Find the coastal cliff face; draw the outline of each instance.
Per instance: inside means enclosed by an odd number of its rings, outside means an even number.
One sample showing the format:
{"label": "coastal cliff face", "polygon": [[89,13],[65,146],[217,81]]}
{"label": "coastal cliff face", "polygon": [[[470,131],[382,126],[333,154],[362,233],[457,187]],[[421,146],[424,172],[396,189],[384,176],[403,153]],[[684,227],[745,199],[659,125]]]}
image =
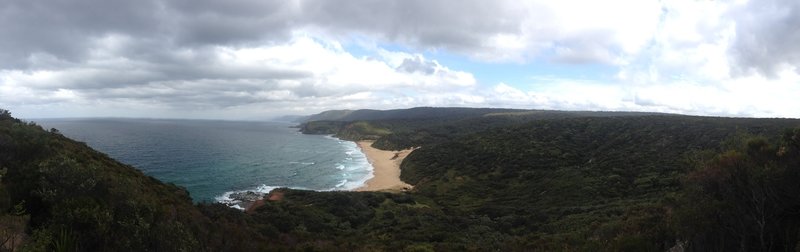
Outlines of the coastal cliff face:
{"label": "coastal cliff face", "polygon": [[401,119],[343,122],[334,135],[347,129],[361,136],[373,135],[390,146],[420,144],[402,163],[402,180],[414,185],[413,191],[402,193],[364,192],[324,192],[278,189],[279,196],[245,212],[220,204],[193,204],[188,193],[177,185],[166,184],[59,134],[56,130],[47,131],[34,124],[12,118],[7,111],[0,111],[0,243],[0,249],[110,251],[158,251],[363,250],[403,251],[524,250],[648,251],[667,250],[679,243],[690,250],[785,250],[798,246],[800,170],[800,120],[711,118],[685,116],[613,114],[516,113],[466,118]]}

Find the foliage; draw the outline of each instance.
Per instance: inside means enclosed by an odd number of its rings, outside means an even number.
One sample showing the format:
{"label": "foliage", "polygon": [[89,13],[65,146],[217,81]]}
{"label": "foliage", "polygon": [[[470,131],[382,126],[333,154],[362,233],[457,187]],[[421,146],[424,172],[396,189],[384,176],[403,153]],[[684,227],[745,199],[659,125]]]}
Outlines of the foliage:
{"label": "foliage", "polygon": [[740,144],[720,154],[699,169],[690,173],[687,177],[685,195],[681,202],[677,222],[691,224],[681,231],[694,250],[738,251],[783,251],[795,249],[800,237],[800,186],[797,182],[800,178],[800,127],[793,130],[787,130],[780,141],[771,141],[758,137],[744,137]]}
{"label": "foliage", "polygon": [[310,116],[306,122],[300,125],[301,132],[308,134],[324,134],[335,135],[340,138],[348,140],[360,140],[364,139],[377,140],[372,146],[380,149],[391,150],[397,150],[429,145],[452,140],[461,137],[495,128],[515,126],[534,121],[551,120],[580,117],[619,117],[653,115],[653,113],[629,112],[594,112],[572,111],[521,110],[507,109],[461,108],[424,108],[417,108],[381,111],[375,110],[362,110],[352,111],[348,114],[333,119],[327,115],[340,113],[342,111],[327,111],[315,116]]}
{"label": "foliage", "polygon": [[343,127],[345,123],[341,122],[331,121],[316,121],[312,122],[305,123],[300,126],[301,131],[307,134],[313,134],[330,135],[335,134]]}
{"label": "foliage", "polygon": [[218,228],[193,205],[185,189],[172,185],[162,183],[129,166],[117,162],[81,143],[70,140],[57,133],[45,131],[37,125],[4,116],[0,121],[0,166],[4,172],[0,181],[0,219],[4,220],[0,225],[4,227],[13,223],[8,216],[24,213],[21,218],[27,220],[24,228],[13,228],[15,236],[23,230],[24,237],[29,237],[26,247],[32,250],[100,250],[107,251],[132,250],[143,251],[147,250],[192,251],[213,248],[218,245],[204,238]]}
{"label": "foliage", "polygon": [[377,139],[376,145],[387,150],[421,145],[402,163],[402,179],[416,186],[412,192],[395,194],[374,192],[316,192],[278,188],[284,199],[269,202],[247,214],[220,204],[193,205],[185,189],[161,182],[57,133],[11,117],[9,112],[0,109],[0,240],[12,236],[25,245],[14,248],[35,251],[50,250],[177,251],[348,250],[383,251],[576,251],[662,251],[682,243],[695,250],[789,250],[798,244],[800,177],[800,121],[777,119],[733,119],[633,113],[479,109],[418,108],[409,110],[336,112],[337,121],[310,121],[301,126],[305,133],[337,134],[348,139]]}

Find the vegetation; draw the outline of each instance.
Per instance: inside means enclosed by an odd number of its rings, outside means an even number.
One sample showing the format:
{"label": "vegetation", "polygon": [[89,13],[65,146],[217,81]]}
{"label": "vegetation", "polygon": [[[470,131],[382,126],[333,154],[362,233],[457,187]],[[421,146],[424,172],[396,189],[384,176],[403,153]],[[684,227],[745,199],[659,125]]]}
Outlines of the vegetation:
{"label": "vegetation", "polygon": [[402,179],[416,186],[409,193],[345,192],[320,192],[278,189],[283,199],[268,202],[248,214],[216,203],[193,205],[187,191],[175,185],[164,184],[60,134],[14,118],[4,109],[0,114],[0,250],[153,250],[230,251],[285,250],[483,251],[487,250],[602,251],[662,251],[675,247],[698,251],[783,251],[797,248],[800,232],[800,158],[800,120],[716,118],[634,113],[419,108],[388,113],[348,111],[336,120],[306,122],[302,127],[303,132],[333,134],[352,139],[377,139],[376,145],[386,149],[421,146],[402,163]]}
{"label": "vegetation", "polygon": [[[780,140],[772,141],[759,137],[753,137],[740,141],[706,163],[699,169],[691,172],[687,177],[687,186],[683,189],[684,197],[678,205],[679,213],[676,223],[681,223],[681,238],[691,242],[698,250],[717,251],[786,251],[800,249],[800,184],[796,183],[800,180],[800,127],[785,132]],[[705,202],[697,206],[696,202]]]}
{"label": "vegetation", "polygon": [[627,117],[574,118],[533,122],[522,126],[494,129],[422,149],[411,154],[403,164],[402,180],[415,185],[416,193],[433,199],[443,207],[456,210],[459,215],[486,216],[500,226],[497,232],[514,237],[520,246],[551,250],[562,248],[582,249],[631,247],[635,250],[665,250],[672,246],[678,234],[672,227],[670,211],[682,193],[682,177],[713,152],[719,151],[723,141],[744,133],[757,134],[775,133],[798,122],[774,120],[768,123],[764,120],[657,116]]}
{"label": "vegetation", "polygon": [[[455,108],[434,108],[425,107],[417,108],[382,111],[374,110],[366,110],[346,111],[347,114],[342,115],[343,111],[328,111],[315,115],[309,116],[307,121],[300,125],[301,132],[308,134],[320,134],[331,135],[348,140],[377,140],[373,146],[382,149],[397,150],[429,145],[449,141],[456,138],[494,128],[516,126],[532,121],[553,120],[581,117],[619,117],[653,115],[659,115],[653,113],[631,112],[606,112],[560,111],[495,109]],[[332,118],[332,114],[341,116]]]}
{"label": "vegetation", "polygon": [[[0,168],[2,175],[0,182],[0,242],[4,242],[0,250],[63,251],[114,251],[127,250],[194,251],[206,249],[217,250],[225,247],[231,228],[205,217],[192,202],[186,190],[177,186],[163,183],[88,147],[84,144],[73,141],[59,134],[54,130],[49,132],[34,124],[12,118],[8,112],[3,109],[0,113]],[[258,240],[258,237],[251,237],[247,240]]]}
{"label": "vegetation", "polygon": [[410,120],[430,119],[441,118],[467,118],[480,116],[493,113],[505,113],[520,112],[525,110],[505,109],[477,108],[444,108],[422,107],[415,107],[417,108],[386,110],[372,110],[368,109],[356,110],[332,110],[323,112],[319,114],[309,116],[303,120],[303,122],[322,121],[339,121],[343,122],[362,121],[391,120],[401,119]]}

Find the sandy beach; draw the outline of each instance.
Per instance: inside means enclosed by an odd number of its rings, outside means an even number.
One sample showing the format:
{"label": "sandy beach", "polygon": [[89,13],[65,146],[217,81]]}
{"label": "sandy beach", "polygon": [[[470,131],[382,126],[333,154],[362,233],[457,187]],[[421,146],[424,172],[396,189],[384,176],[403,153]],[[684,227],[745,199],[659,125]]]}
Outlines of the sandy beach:
{"label": "sandy beach", "polygon": [[[354,190],[357,191],[378,191],[399,192],[412,189],[414,187],[400,180],[400,165],[405,157],[415,149],[407,149],[399,151],[386,151],[377,149],[372,147],[373,141],[358,141],[357,144],[367,158],[369,162],[374,168],[373,173],[374,177],[366,181],[365,185]],[[274,190],[263,198],[258,200],[240,203],[240,207],[247,213],[254,213],[255,209],[265,204],[266,201],[281,201],[284,193],[280,190]]]}
{"label": "sandy beach", "polygon": [[400,165],[403,160],[414,149],[409,149],[398,151],[390,151],[380,150],[372,147],[373,141],[358,141],[357,144],[365,155],[374,168],[373,172],[374,177],[367,181],[364,186],[356,189],[356,191],[399,191],[411,189],[412,186],[400,180]]}

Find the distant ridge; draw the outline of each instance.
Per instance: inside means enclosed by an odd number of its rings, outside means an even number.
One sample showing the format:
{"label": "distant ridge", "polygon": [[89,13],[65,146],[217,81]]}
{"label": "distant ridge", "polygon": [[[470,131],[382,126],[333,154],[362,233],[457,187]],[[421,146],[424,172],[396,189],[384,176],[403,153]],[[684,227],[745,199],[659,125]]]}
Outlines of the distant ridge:
{"label": "distant ridge", "polygon": [[297,115],[284,115],[282,116],[274,117],[270,119],[270,121],[281,122],[287,122],[298,123],[303,122],[303,120],[309,116]]}
{"label": "distant ridge", "polygon": [[354,110],[331,110],[308,116],[302,119],[300,122],[320,121],[349,121],[372,120],[403,119],[419,119],[432,118],[475,117],[493,113],[507,113],[524,112],[528,110],[516,109],[490,108],[474,108],[452,107],[417,107],[413,108],[403,109],[381,110],[366,109]]}
{"label": "distant ridge", "polygon": [[520,109],[496,108],[441,107],[415,107],[406,109],[377,110],[371,109],[349,110],[329,110],[313,115],[296,117],[294,122],[303,123],[315,121],[339,121],[343,122],[358,121],[392,120],[397,119],[429,119],[436,118],[459,119],[486,116],[540,116],[545,115],[550,116],[554,115],[572,117],[581,116],[598,117],[621,116],[664,115],[671,115],[671,114],[647,112],[602,111],[570,111],[548,110]]}
{"label": "distant ridge", "polygon": [[[327,110],[329,111],[324,111],[320,113],[304,117],[305,118],[299,118],[299,122],[318,121],[345,121],[348,116],[354,112],[359,111],[369,111],[367,110]],[[376,109],[372,111],[377,111]]]}

